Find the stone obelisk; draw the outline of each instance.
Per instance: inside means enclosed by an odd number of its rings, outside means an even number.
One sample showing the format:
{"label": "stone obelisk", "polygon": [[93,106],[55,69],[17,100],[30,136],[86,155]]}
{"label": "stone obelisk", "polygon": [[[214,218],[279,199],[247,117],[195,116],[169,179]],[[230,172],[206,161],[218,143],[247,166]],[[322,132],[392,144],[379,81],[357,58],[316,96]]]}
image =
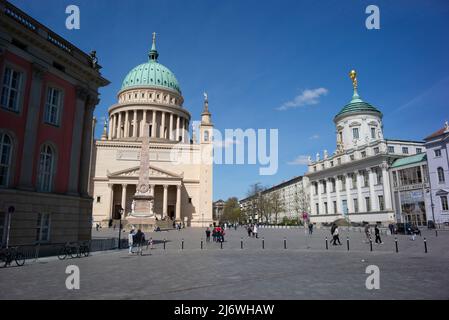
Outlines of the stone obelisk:
{"label": "stone obelisk", "polygon": [[[155,216],[153,210],[153,205],[154,197],[149,182],[150,161],[149,152],[149,137],[147,136],[142,137],[142,142],[140,156],[140,161],[139,180],[134,197],[134,210],[128,218],[128,223],[132,224],[136,228],[147,231],[150,230],[152,231],[156,222]],[[144,132],[149,132],[148,124],[145,124],[144,128]]]}

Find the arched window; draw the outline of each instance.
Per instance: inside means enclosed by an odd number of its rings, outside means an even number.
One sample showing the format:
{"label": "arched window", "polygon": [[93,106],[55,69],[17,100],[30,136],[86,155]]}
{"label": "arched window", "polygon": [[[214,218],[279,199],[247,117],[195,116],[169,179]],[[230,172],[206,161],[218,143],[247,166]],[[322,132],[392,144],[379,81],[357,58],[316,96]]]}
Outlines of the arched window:
{"label": "arched window", "polygon": [[0,133],[0,186],[7,187],[9,182],[9,177],[11,165],[12,147],[12,140],[10,136],[5,133]]}
{"label": "arched window", "polygon": [[55,153],[52,147],[48,144],[44,144],[41,148],[39,159],[38,183],[38,190],[42,192],[52,192],[52,185],[54,172],[55,158]]}
{"label": "arched window", "polygon": [[439,183],[444,183],[445,181],[444,171],[442,167],[439,167],[437,170],[438,177]]}
{"label": "arched window", "polygon": [[209,131],[205,131],[204,134],[204,141],[207,142],[209,141]]}

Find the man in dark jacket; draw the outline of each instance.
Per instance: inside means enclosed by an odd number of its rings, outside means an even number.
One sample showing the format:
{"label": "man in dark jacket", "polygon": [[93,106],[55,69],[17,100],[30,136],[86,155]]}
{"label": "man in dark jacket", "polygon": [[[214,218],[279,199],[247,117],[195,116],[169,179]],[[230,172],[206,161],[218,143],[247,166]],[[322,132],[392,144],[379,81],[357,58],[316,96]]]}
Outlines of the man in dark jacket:
{"label": "man in dark jacket", "polygon": [[375,243],[383,244],[382,243],[380,236],[380,231],[377,225],[375,227]]}

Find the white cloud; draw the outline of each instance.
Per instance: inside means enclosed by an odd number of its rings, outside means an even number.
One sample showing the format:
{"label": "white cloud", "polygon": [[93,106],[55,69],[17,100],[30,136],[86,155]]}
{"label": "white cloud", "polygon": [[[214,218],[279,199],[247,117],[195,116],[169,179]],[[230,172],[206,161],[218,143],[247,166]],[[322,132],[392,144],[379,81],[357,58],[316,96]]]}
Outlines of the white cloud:
{"label": "white cloud", "polygon": [[317,134],[315,134],[310,137],[308,138],[311,140],[315,140],[320,138],[321,137]]}
{"label": "white cloud", "polygon": [[288,162],[287,163],[287,164],[292,165],[306,165],[308,164],[308,160],[309,156],[304,155],[300,155],[292,161]]}
{"label": "white cloud", "polygon": [[308,105],[315,105],[319,103],[319,98],[322,96],[327,95],[328,91],[326,88],[318,88],[314,89],[309,89],[303,90],[301,94],[296,96],[294,99],[285,103],[281,106],[277,108],[277,110],[282,111],[289,110],[287,109],[295,108]]}

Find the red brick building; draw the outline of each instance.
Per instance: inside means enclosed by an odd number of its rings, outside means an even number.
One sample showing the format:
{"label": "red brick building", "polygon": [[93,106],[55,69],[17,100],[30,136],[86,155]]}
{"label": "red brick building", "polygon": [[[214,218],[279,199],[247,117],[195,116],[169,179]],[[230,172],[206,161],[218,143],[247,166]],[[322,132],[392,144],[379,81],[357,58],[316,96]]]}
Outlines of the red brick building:
{"label": "red brick building", "polygon": [[38,242],[54,243],[90,239],[92,200],[88,195],[91,155],[95,122],[93,111],[99,100],[98,88],[110,84],[101,74],[94,54],[86,54],[8,2],[0,0],[0,241],[3,246],[9,237],[9,244],[30,244]]}

